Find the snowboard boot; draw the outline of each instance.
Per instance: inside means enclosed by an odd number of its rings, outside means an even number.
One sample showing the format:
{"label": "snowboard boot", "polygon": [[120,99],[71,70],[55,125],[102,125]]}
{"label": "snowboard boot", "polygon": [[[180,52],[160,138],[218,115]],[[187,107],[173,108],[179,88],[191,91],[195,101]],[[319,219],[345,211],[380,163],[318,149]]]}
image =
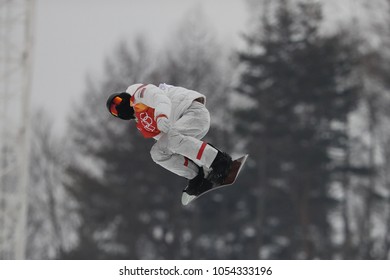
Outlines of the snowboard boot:
{"label": "snowboard boot", "polygon": [[210,173],[207,179],[213,183],[218,185],[222,184],[225,179],[228,175],[233,162],[231,156],[226,153],[219,151],[211,166],[212,171]]}
{"label": "snowboard boot", "polygon": [[194,195],[196,196],[212,188],[213,184],[208,180],[204,177],[204,172],[202,167],[199,167],[199,171],[197,176],[190,180],[187,187],[184,191],[185,192],[190,195]]}

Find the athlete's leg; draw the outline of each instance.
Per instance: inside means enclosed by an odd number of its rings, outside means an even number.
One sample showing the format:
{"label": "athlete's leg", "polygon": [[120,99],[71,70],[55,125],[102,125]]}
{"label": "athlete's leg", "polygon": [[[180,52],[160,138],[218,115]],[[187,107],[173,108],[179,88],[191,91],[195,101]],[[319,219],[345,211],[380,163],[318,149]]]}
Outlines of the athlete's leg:
{"label": "athlete's leg", "polygon": [[198,173],[198,166],[205,166],[209,167],[219,151],[200,140],[207,134],[210,126],[210,116],[208,111],[203,104],[194,101],[191,106],[178,121],[174,123],[169,133],[161,136],[161,137],[152,148],[151,153],[153,160],[158,164],[178,175],[190,179],[194,178]]}

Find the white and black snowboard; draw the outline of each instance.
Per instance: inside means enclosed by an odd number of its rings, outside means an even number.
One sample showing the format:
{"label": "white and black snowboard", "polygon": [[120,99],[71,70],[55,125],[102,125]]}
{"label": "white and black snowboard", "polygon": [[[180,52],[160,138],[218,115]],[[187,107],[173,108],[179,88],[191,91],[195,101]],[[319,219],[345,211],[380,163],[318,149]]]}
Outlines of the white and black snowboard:
{"label": "white and black snowboard", "polygon": [[183,191],[182,197],[181,201],[183,205],[187,205],[194,200],[207,193],[213,191],[217,189],[231,185],[235,182],[239,174],[249,155],[247,154],[245,155],[240,157],[234,160],[233,161],[230,171],[228,175],[222,184],[214,184],[212,188],[197,195],[190,195],[186,192],[187,186]]}

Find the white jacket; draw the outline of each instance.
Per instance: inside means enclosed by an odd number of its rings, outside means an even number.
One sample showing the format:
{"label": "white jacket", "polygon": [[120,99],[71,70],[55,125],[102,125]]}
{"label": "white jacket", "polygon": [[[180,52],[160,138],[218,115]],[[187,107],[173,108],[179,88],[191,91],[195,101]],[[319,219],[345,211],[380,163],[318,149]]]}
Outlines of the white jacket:
{"label": "white jacket", "polygon": [[126,91],[128,93],[132,96],[134,96],[134,104],[141,103],[147,106],[155,109],[155,116],[164,115],[168,116],[171,123],[173,123],[178,120],[189,107],[194,100],[202,97],[205,105],[206,97],[202,94],[193,90],[189,90],[185,88],[168,85],[164,83],[159,85],[159,88],[151,84],[142,87],[142,84],[135,84],[128,87]]}

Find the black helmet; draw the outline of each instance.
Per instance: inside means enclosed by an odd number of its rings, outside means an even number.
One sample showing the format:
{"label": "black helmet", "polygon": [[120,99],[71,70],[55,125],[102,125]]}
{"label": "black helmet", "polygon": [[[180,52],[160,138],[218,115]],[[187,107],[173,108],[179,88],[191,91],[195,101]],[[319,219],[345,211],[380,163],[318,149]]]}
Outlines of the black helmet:
{"label": "black helmet", "polygon": [[134,114],[134,110],[130,105],[130,94],[126,92],[121,92],[123,93],[115,93],[109,96],[107,100],[106,105],[108,110],[112,115],[121,119],[128,120],[133,119],[135,118]]}

